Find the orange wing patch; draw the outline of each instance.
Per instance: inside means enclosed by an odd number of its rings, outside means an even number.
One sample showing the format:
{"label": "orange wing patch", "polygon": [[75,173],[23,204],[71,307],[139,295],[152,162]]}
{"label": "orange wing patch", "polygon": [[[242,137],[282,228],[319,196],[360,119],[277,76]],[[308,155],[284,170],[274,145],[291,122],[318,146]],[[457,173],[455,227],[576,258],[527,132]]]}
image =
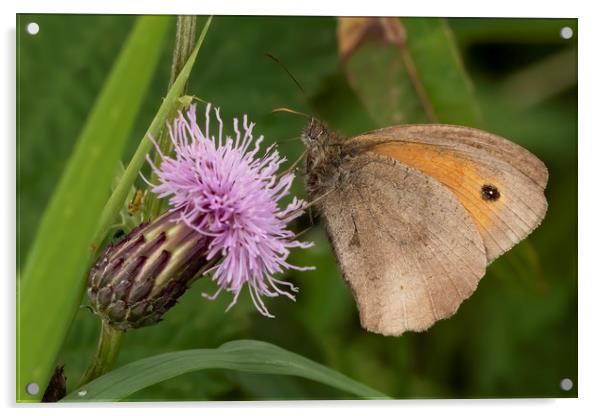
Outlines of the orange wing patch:
{"label": "orange wing patch", "polygon": [[[505,192],[504,186],[491,175],[487,175],[478,165],[462,156],[451,150],[430,145],[407,143],[389,143],[377,145],[371,149],[374,153],[390,157],[416,169],[437,180],[451,190],[470,214],[481,234],[486,233],[494,221],[496,213],[504,206]],[[488,200],[483,197],[483,186],[491,186],[496,188],[500,195],[494,200]]]}

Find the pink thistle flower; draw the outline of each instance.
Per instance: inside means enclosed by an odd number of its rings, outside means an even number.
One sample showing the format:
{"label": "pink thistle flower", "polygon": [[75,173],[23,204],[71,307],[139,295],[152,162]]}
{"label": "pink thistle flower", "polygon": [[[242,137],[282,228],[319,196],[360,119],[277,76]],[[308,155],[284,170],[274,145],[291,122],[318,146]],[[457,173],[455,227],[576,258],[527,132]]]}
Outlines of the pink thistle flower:
{"label": "pink thistle flower", "polygon": [[[289,193],[295,174],[288,173],[278,176],[277,171],[285,160],[272,145],[260,156],[260,146],[263,136],[253,140],[253,123],[249,123],[245,114],[241,127],[237,119],[232,120],[235,137],[226,136],[218,107],[213,112],[218,123],[217,138],[210,134],[211,104],[207,104],[203,131],[196,121],[196,105],[190,106],[186,117],[181,113],[168,128],[175,153],[174,157],[160,154],[162,161],[159,168],[146,157],[160,181],[159,185],[150,184],[152,192],[163,198],[169,198],[170,212],[178,214],[174,221],[183,222],[201,235],[209,238],[206,259],[219,262],[207,271],[219,287],[213,295],[204,297],[214,300],[223,289],[234,294],[227,311],[236,303],[245,283],[255,306],[263,316],[272,317],[262,300],[262,296],[272,297],[283,295],[295,300],[294,293],[299,290],[292,283],[276,279],[275,275],[287,269],[310,270],[314,267],[298,267],[287,263],[291,248],[309,248],[311,243],[297,241],[293,232],[286,228],[288,223],[303,214],[304,201],[296,198],[284,209],[279,209],[278,202]],[[159,153],[157,143],[151,138]]]}

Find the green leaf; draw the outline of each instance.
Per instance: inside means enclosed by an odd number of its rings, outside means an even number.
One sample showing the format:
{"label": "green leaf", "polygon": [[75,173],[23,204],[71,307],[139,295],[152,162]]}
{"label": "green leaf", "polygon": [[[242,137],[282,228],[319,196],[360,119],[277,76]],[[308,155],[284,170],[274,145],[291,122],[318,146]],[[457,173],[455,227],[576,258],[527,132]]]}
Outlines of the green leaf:
{"label": "green leaf", "polygon": [[380,127],[390,124],[403,124],[429,121],[417,97],[401,55],[396,47],[375,42],[371,42],[361,47],[348,62],[349,71],[354,73],[356,82],[354,86],[370,115]]}
{"label": "green leaf", "polygon": [[423,88],[439,122],[476,127],[482,126],[480,110],[474,96],[473,86],[466,74],[454,37],[445,19],[437,18],[401,18],[406,31],[406,45]]}
{"label": "green leaf", "polygon": [[102,213],[97,231],[93,241],[96,246],[101,243],[112,226],[124,203],[129,191],[137,176],[145,160],[146,156],[152,148],[152,142],[148,140],[148,136],[157,137],[169,113],[173,111],[179,103],[179,98],[182,94],[199,51],[212,20],[211,15],[207,20],[203,30],[198,40],[192,53],[173,84],[163,102],[152,121],[146,133],[142,139],[123,175],[120,182],[111,195]]}
{"label": "green leaf", "polygon": [[[349,31],[345,39],[342,34],[339,45],[339,54],[344,56],[345,70],[350,85],[370,116],[376,123],[376,127],[381,127],[393,124],[403,124],[425,122],[434,120],[430,103],[420,99],[417,91],[422,88],[420,81],[411,68],[410,57],[401,36],[392,38],[385,35],[387,31],[399,33],[403,31],[400,22],[394,18],[364,20],[362,26],[357,26]],[[359,35],[363,37],[347,51],[342,50],[344,44],[350,40],[345,40]],[[344,33],[346,26],[351,26],[345,18],[339,18],[339,31]],[[380,32],[380,36],[367,35]]]}
{"label": "green leaf", "polygon": [[[404,18],[400,20],[390,18],[367,20],[354,27],[339,19],[339,27],[343,33],[346,27],[352,27],[346,34],[348,39],[361,38],[347,50],[341,50],[345,42],[339,44],[339,53],[344,55],[345,68],[350,84],[370,115],[380,128],[392,124],[439,122],[477,127],[481,125],[481,116],[474,96],[472,84],[466,74],[451,31],[443,18]],[[385,33],[398,33],[394,37]]]}
{"label": "green leaf", "polygon": [[268,343],[251,340],[240,340],[227,343],[216,349],[198,349],[167,353],[133,362],[104,375],[66,396],[62,401],[115,401],[123,399],[135,392],[147,387],[182,374],[204,369],[223,369],[265,374],[274,374],[299,376],[331,386],[362,398],[388,399],[389,397],[380,392],[351,379],[338,372],[299,355]]}
{"label": "green leaf", "polygon": [[[44,212],[60,179],[70,155],[109,73],[138,16],[84,15],[44,14],[21,17],[23,26],[18,31],[18,85],[17,104],[19,119],[24,121],[19,124],[18,158],[18,207],[19,225],[18,242],[19,262],[17,266],[21,272],[25,269],[25,262]],[[36,22],[43,31],[35,36],[27,35],[25,25],[29,22]],[[149,106],[147,101],[139,111],[138,120],[149,119],[153,116],[145,111]],[[134,133],[141,122],[137,121],[133,130]],[[76,41],[72,40],[74,32],[78,35]],[[129,138],[125,151],[130,143]]]}
{"label": "green leaf", "polygon": [[[90,247],[100,213],[104,205],[121,155],[159,59],[171,18],[152,16],[139,18],[115,63],[78,139],[76,146],[45,212],[25,266],[22,279],[18,281],[17,340],[17,398],[21,401],[39,401],[50,375],[57,354],[80,302],[85,283],[84,274],[89,264],[92,251]],[[28,396],[24,390],[27,383],[36,383],[41,388],[37,395]]]}

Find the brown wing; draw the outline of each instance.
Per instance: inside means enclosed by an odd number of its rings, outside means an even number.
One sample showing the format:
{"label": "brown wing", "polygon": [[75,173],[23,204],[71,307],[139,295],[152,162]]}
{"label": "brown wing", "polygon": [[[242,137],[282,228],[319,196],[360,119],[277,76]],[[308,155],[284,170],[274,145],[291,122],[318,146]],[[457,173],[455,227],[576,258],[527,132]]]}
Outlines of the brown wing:
{"label": "brown wing", "polygon": [[[547,169],[541,161],[525,149],[501,137],[482,131],[464,127],[444,125],[409,125],[382,129],[353,138],[349,143],[363,146],[373,143],[372,152],[391,157],[432,177],[451,190],[469,213],[483,239],[489,263],[524,238],[540,224],[548,208],[544,193],[548,177]],[[484,187],[493,187],[500,194],[495,198],[485,198]]]}
{"label": "brown wing", "polygon": [[413,168],[386,157],[367,153],[348,162],[345,167],[350,175],[342,185],[325,196],[321,204],[322,214],[342,271],[354,294],[363,326],[370,331],[387,335],[399,335],[408,330],[423,331],[439,320],[453,315],[462,301],[472,294],[485,271],[487,260],[482,240],[468,213],[451,191],[432,178]]}

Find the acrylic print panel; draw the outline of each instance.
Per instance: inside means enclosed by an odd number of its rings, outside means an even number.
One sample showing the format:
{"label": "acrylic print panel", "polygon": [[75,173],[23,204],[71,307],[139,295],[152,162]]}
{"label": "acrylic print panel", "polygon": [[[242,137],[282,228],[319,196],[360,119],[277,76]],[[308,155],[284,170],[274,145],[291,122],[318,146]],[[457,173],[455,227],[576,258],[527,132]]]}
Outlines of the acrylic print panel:
{"label": "acrylic print panel", "polygon": [[[148,401],[568,397],[577,397],[577,21],[573,19],[404,18],[348,19],[331,17],[153,16],[61,15],[19,15],[17,23],[18,215],[17,401],[22,402],[53,401]],[[453,316],[438,321],[426,331],[385,337],[366,320],[375,306],[364,306],[362,318],[336,261],[350,262],[327,238],[319,201],[310,210],[299,200],[312,201],[311,166],[289,169],[306,150],[300,137],[307,119],[277,107],[315,116],[346,137],[393,125],[436,122],[478,128],[506,138],[536,155],[548,167],[547,214],[532,234],[487,267],[486,275]],[[387,211],[395,218],[406,218],[408,201],[428,201],[413,217],[422,217],[436,205],[460,210],[432,222],[448,232],[438,240],[460,238],[446,218],[463,218],[484,270],[483,243],[459,194],[445,181],[450,152],[437,140],[435,154],[418,145],[398,154],[396,164],[428,160],[413,176],[429,181],[440,196],[432,200],[411,190]],[[517,162],[492,149],[478,148],[475,160],[508,159],[496,175],[508,174]],[[482,198],[501,202],[519,188],[499,189],[489,183]],[[359,267],[346,273],[377,280],[359,288],[372,294],[381,276]],[[312,139],[325,140],[324,130],[308,129],[303,136],[311,151]],[[381,291],[371,302],[388,306],[397,300]],[[444,255],[434,251],[423,268],[432,268]],[[375,252],[387,237],[369,233]],[[340,217],[325,210],[321,209],[332,227]],[[393,260],[410,259],[410,252],[401,248]],[[456,295],[444,290],[435,301],[442,302]],[[375,271],[388,261],[384,257],[373,263]],[[343,214],[351,208],[344,200],[338,207]],[[460,266],[447,270],[462,279]],[[159,156],[148,132],[163,149]],[[453,154],[464,167],[469,160]],[[379,323],[389,328],[388,314]]]}

